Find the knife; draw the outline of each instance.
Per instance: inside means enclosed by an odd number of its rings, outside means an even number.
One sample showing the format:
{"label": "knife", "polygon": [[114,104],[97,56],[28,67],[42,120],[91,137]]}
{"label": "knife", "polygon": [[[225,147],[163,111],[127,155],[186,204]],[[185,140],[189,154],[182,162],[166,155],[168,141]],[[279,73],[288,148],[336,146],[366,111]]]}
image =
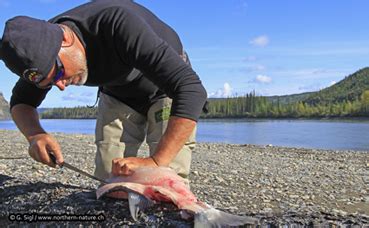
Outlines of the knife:
{"label": "knife", "polygon": [[64,161],[61,165],[60,163],[60,165],[56,163],[56,158],[54,154],[49,152],[50,159],[51,159],[53,163],[58,165],[62,168],[65,167],[71,170],[88,177],[92,179],[96,180],[104,184],[108,184],[109,183],[102,179],[101,179],[86,172]]}

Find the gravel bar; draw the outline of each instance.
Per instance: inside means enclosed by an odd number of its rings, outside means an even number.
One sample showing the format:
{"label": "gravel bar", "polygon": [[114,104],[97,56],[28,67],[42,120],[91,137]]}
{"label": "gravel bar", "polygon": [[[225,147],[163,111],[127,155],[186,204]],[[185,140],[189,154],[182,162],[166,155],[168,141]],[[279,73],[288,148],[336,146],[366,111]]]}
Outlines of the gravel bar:
{"label": "gravel bar", "polygon": [[[270,145],[265,146],[211,143],[199,143],[194,152],[190,179],[191,189],[199,199],[217,208],[234,214],[251,216],[260,219],[259,227],[287,226],[298,227],[325,226],[330,227],[369,227],[369,151],[344,151],[278,147]],[[28,154],[28,144],[25,139],[18,131],[0,130],[0,227],[45,227],[57,225],[61,227],[104,227],[108,226],[153,227],[193,227],[193,220],[182,220],[177,209],[170,204],[160,204],[141,214],[137,222],[133,221],[130,216],[127,201],[107,198],[96,200],[95,191],[99,183],[66,169],[53,169],[32,160]],[[53,133],[61,144],[65,161],[93,174],[95,151],[94,137],[89,135]],[[144,144],[140,150],[140,155],[144,156],[148,149]]]}

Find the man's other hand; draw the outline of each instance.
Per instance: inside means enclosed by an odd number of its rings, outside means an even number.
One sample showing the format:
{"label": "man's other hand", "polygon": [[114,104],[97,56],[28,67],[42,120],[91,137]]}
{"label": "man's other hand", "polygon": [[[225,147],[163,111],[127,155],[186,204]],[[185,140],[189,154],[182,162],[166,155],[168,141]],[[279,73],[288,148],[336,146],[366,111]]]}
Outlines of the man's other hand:
{"label": "man's other hand", "polygon": [[116,158],[112,160],[112,174],[116,176],[123,175],[121,176],[126,176],[134,174],[134,170],[140,167],[144,166],[153,167],[157,167],[157,165],[154,160],[150,157],[144,158],[133,157],[130,157],[126,158]]}

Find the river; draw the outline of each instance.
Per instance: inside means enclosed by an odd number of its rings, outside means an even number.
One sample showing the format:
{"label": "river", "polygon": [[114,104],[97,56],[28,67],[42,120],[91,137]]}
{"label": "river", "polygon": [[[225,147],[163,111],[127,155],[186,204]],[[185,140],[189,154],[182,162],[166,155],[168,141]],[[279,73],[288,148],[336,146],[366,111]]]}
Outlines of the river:
{"label": "river", "polygon": [[[197,141],[202,142],[232,143],[239,144],[247,144],[268,145],[324,149],[347,150],[369,150],[369,120],[307,120],[285,119],[281,120],[267,119],[212,119],[210,120],[200,120],[198,126]],[[55,120],[48,119],[40,121],[44,128],[50,132],[94,134],[95,120],[80,120],[71,119]],[[13,121],[7,120],[5,121],[0,121],[0,129],[7,129],[14,130],[16,127]]]}

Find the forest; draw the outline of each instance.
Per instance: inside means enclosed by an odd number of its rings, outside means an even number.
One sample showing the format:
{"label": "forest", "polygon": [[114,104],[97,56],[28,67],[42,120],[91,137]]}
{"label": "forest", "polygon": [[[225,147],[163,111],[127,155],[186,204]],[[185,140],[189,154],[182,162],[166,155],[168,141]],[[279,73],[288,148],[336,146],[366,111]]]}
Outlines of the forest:
{"label": "forest", "polygon": [[[201,118],[319,118],[342,117],[361,117],[368,116],[369,112],[369,68],[363,68],[332,86],[319,91],[301,94],[268,97],[266,96],[259,96],[253,91],[242,96],[223,98],[212,98],[208,100],[208,112],[201,115]],[[92,108],[88,107],[76,107],[74,108],[53,108],[41,113],[41,118],[48,119],[87,119],[96,118],[97,111],[96,107]]]}

